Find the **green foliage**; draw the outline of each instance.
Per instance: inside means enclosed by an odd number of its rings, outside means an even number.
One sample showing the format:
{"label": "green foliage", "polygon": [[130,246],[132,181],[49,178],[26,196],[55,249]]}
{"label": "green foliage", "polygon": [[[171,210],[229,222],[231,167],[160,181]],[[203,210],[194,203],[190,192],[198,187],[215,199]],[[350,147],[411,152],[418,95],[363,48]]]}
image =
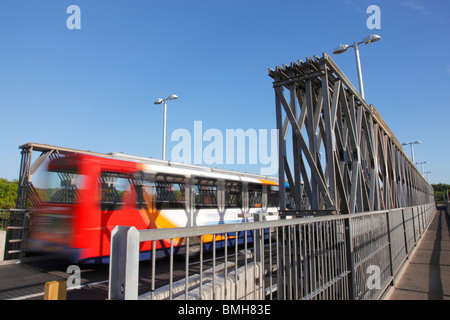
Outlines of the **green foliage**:
{"label": "green foliage", "polygon": [[438,183],[440,184],[432,184],[432,186],[434,189],[435,196],[435,200],[440,203],[442,203],[444,202],[444,198],[448,200],[447,197],[447,189],[450,196],[450,185],[448,184]]}
{"label": "green foliage", "polygon": [[0,209],[7,209],[14,208],[17,197],[18,187],[18,180],[9,181],[9,180],[2,178],[0,178]]}
{"label": "green foliage", "polygon": [[[14,208],[17,197],[18,185],[18,180],[9,181],[9,180],[0,177],[0,209],[7,209]],[[444,202],[444,198],[447,199],[447,189],[450,196],[450,184],[438,183],[440,184],[433,184],[432,187],[434,188],[435,196],[435,200],[442,203]],[[52,195],[56,190],[56,189],[51,191]]]}
{"label": "green foliage", "polygon": [[449,190],[450,193],[450,185],[448,184],[438,183],[440,184],[432,184],[432,188],[433,187],[435,191],[445,191]]}

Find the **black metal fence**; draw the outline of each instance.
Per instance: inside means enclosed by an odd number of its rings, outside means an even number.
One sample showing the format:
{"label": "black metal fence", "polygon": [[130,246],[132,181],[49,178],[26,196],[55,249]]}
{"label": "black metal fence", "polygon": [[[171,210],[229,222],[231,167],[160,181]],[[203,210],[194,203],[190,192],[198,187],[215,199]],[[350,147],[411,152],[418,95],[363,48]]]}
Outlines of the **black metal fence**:
{"label": "black metal fence", "polygon": [[0,209],[0,230],[6,230],[5,251],[4,249],[5,254],[4,258],[5,260],[21,258],[26,254],[25,245],[29,229],[30,213],[30,209]]}

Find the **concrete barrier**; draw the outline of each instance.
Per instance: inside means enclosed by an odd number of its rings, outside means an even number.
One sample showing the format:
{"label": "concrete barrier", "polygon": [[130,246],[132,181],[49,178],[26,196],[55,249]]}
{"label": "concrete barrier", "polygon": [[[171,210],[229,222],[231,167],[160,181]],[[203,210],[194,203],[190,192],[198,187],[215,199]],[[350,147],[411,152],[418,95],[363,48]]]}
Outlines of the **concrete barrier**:
{"label": "concrete barrier", "polygon": [[[173,299],[190,300],[241,300],[245,299],[260,300],[265,298],[262,285],[264,279],[260,279],[261,271],[261,263],[250,262],[246,267],[241,267],[234,271],[234,264],[229,262],[227,268],[233,271],[227,271],[227,277],[226,282],[224,274],[225,270],[223,263],[217,267],[214,283],[214,287],[212,277],[214,276],[211,269],[205,271],[202,278],[199,274],[194,274],[188,278],[188,284],[189,288],[188,297],[185,296],[185,287],[186,283],[185,279],[174,282],[172,286]],[[169,284],[155,290],[153,300],[168,300],[170,292]],[[152,300],[152,293],[149,292],[139,296],[139,300]],[[257,281],[246,281],[252,279],[257,279]],[[200,292],[200,282],[202,282],[202,287]]]}
{"label": "concrete barrier", "polygon": [[2,230],[0,230],[0,261],[3,261],[4,259],[5,254],[6,240],[6,231]]}

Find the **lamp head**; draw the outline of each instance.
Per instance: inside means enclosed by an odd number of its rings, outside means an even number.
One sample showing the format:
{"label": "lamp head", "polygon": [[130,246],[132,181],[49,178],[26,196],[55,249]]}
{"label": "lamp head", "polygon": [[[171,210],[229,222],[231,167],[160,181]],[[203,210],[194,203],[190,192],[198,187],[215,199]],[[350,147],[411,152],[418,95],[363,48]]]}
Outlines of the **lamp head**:
{"label": "lamp head", "polygon": [[333,54],[339,54],[343,53],[347,51],[349,47],[347,44],[340,44],[333,52]]}
{"label": "lamp head", "polygon": [[158,100],[155,100],[154,104],[159,104],[163,103],[164,100],[160,98],[156,99]]}
{"label": "lamp head", "polygon": [[179,97],[177,95],[173,94],[167,99],[170,100],[175,100]]}
{"label": "lamp head", "polygon": [[377,41],[381,39],[382,38],[378,35],[374,34],[370,34],[370,35],[363,39],[363,41],[365,44],[369,44]]}

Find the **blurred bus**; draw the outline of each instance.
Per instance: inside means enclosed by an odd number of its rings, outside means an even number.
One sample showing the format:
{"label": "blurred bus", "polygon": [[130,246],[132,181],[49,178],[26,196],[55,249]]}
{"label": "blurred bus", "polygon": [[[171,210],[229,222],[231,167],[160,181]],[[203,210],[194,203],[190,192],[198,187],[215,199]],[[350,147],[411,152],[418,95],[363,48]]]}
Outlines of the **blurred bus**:
{"label": "blurred bus", "polygon": [[[124,155],[105,157],[82,154],[74,154],[49,161],[46,173],[46,187],[37,189],[45,203],[32,217],[33,228],[29,236],[29,249],[34,251],[58,253],[80,263],[96,263],[108,261],[110,252],[110,235],[116,225],[133,226],[139,230],[148,229],[202,226],[253,221],[253,213],[268,213],[268,219],[276,219],[278,215],[279,192],[277,179],[219,169],[161,161],[146,161],[142,158]],[[150,258],[151,243],[141,243],[142,258]],[[156,248],[161,250],[171,245],[159,240]],[[178,239],[174,246],[182,247],[184,239]],[[202,239],[206,243],[212,240],[212,236]]]}

